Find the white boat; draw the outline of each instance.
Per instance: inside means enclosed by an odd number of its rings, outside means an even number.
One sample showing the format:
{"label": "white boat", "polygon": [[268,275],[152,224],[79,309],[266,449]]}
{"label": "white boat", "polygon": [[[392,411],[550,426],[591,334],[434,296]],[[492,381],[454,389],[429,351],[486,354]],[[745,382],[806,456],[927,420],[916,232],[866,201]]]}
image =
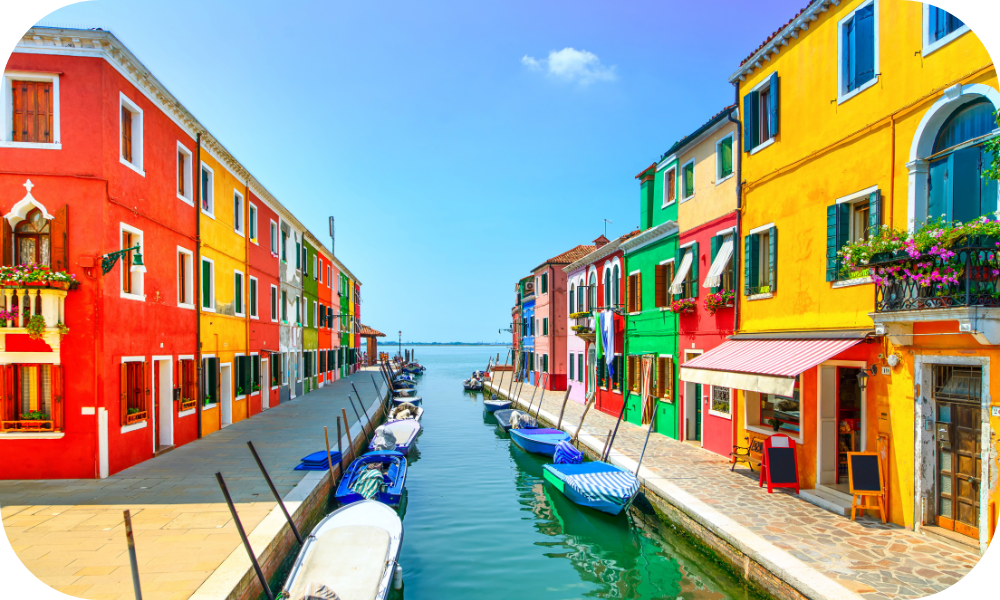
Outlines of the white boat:
{"label": "white boat", "polygon": [[410,419],[420,421],[424,412],[423,407],[411,405],[407,406],[407,402],[397,406],[393,409],[387,422]]}
{"label": "white boat", "polygon": [[[390,421],[376,428],[374,433],[372,442],[369,445],[369,450],[376,450],[385,449],[394,450],[408,456],[409,449],[415,444],[416,438],[421,429],[421,425],[417,420],[411,419],[400,420]],[[396,444],[391,448],[381,448],[377,447],[380,439],[390,440]],[[385,436],[382,432],[387,432],[392,435]]]}
{"label": "white boat", "polygon": [[362,500],[340,508],[323,519],[306,540],[294,564],[282,592],[288,600],[308,600],[331,598],[343,600],[383,600],[388,597],[401,548],[403,533],[401,520],[394,510],[381,502]]}

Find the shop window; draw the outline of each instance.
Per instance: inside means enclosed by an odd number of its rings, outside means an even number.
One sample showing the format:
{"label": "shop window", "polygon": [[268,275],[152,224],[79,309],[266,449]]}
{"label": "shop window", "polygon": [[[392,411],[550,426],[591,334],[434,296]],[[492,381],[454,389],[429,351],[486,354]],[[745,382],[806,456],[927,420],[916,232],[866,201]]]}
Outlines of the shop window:
{"label": "shop window", "polygon": [[148,382],[149,376],[147,364],[143,361],[131,361],[121,363],[120,380],[120,397],[121,423],[123,427],[145,421],[148,417],[149,395],[150,391]]}
{"label": "shop window", "polygon": [[[800,437],[801,416],[800,397],[800,378],[796,378],[794,390],[791,397],[778,396],[773,394],[764,394],[752,392],[747,392],[747,425],[769,432],[786,434],[796,438]],[[776,419],[778,429],[774,429]]]}
{"label": "shop window", "polygon": [[710,408],[711,412],[717,413],[729,417],[731,414],[731,390],[728,388],[713,386],[712,391]]}
{"label": "shop window", "polygon": [[9,364],[0,366],[0,432],[14,433],[19,432],[52,432],[61,430],[63,413],[62,367],[58,365],[38,364]]}

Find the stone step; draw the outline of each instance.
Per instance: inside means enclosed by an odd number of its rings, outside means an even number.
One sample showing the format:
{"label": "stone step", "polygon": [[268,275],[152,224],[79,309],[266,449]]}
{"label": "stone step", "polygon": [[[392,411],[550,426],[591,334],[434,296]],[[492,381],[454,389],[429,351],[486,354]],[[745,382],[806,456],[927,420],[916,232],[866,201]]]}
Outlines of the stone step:
{"label": "stone step", "polygon": [[845,501],[843,494],[821,487],[818,487],[814,489],[802,489],[799,494],[801,498],[821,508],[842,516],[849,516],[851,511],[851,503],[849,495]]}

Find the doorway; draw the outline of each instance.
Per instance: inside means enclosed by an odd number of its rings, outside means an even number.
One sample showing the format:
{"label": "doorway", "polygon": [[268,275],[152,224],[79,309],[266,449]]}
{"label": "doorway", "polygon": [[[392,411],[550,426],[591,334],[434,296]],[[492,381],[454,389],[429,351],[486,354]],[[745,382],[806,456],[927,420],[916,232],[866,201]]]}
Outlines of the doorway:
{"label": "doorway", "polygon": [[153,378],[153,401],[155,405],[152,409],[155,415],[153,436],[154,446],[154,454],[173,446],[174,406],[172,395],[172,359],[166,359],[154,359]]}
{"label": "doorway", "polygon": [[587,362],[586,366],[587,372],[587,392],[594,395],[596,398],[596,351],[592,346],[587,353]]}
{"label": "doorway", "polygon": [[231,363],[226,363],[221,365],[221,397],[219,400],[221,407],[221,426],[225,427],[232,424],[233,403],[232,388],[232,376]]}
{"label": "doorway", "polygon": [[271,387],[269,384],[269,361],[266,357],[260,360],[260,368],[259,373],[260,379],[259,384],[261,392],[261,410],[263,411],[269,409],[269,400],[271,391]]}
{"label": "doorway", "polygon": [[684,391],[685,433],[685,441],[701,442],[703,389],[701,384],[685,382]]}
{"label": "doorway", "polygon": [[935,417],[934,450],[936,454],[935,521],[938,526],[974,538],[979,538],[981,454],[981,426],[982,368],[977,366],[951,365],[934,365],[932,373],[932,395]]}
{"label": "doorway", "polygon": [[865,451],[865,391],[861,389],[858,377],[864,366],[858,365],[824,365],[820,367],[820,387],[818,416],[819,424],[818,458],[819,470],[819,484],[845,494],[850,494],[848,471],[848,453]]}

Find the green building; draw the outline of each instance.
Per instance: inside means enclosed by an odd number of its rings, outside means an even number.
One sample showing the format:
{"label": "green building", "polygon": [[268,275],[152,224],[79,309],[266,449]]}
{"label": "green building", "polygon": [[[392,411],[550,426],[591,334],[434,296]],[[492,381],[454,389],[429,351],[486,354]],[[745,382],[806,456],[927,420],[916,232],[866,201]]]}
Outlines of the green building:
{"label": "green building", "polygon": [[304,313],[302,318],[304,369],[304,378],[305,394],[318,388],[318,350],[319,346],[318,333],[318,256],[316,248],[303,236],[303,252],[302,279],[304,301],[303,306]]}
{"label": "green building", "polygon": [[340,347],[337,352],[340,377],[347,377],[350,373],[350,358],[353,353],[351,345],[352,340],[351,329],[352,318],[351,301],[352,296],[351,281],[347,275],[341,273],[338,282],[338,292],[341,318],[339,320],[341,332]]}
{"label": "green building", "polygon": [[655,355],[651,402],[655,404],[655,431],[676,439],[678,435],[678,406],[675,387],[678,350],[678,317],[669,310],[671,299],[668,291],[673,275],[678,249],[678,168],[676,156],[669,153],[635,177],[640,180],[640,233],[621,244],[624,253],[627,282],[624,377],[626,394],[625,420],[642,425],[643,410],[638,375],[641,371],[641,356]]}

